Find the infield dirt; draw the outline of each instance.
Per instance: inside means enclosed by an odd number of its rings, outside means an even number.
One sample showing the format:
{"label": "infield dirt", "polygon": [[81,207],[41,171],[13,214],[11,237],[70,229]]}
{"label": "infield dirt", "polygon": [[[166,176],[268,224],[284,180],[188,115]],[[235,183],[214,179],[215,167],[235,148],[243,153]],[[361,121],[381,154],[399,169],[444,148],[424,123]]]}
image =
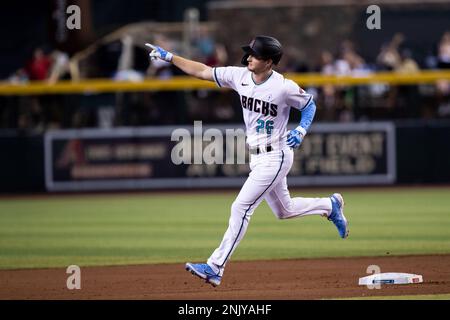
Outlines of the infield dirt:
{"label": "infield dirt", "polygon": [[[421,256],[400,256],[287,260],[253,261],[246,262],[236,261],[229,262],[220,286],[215,288],[185,271],[183,263],[171,264],[95,267],[81,267],[81,290],[67,290],[66,283],[68,275],[65,268],[47,269],[0,270],[0,299],[83,299],[135,299],[168,300],[206,299],[243,300],[295,300],[351,297],[413,295],[424,294],[443,294],[450,293],[450,255],[426,255]],[[380,289],[369,289],[364,286],[358,286],[358,279],[367,275],[366,270],[369,265],[378,265],[382,272],[403,272],[423,275],[424,283],[404,285],[385,285]]]}

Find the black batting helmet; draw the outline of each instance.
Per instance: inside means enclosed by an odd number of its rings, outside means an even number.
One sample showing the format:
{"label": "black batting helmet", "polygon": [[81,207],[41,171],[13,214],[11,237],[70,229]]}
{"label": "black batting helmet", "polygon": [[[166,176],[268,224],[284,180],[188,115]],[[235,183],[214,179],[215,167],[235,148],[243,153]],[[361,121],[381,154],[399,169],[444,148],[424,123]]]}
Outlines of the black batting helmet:
{"label": "black batting helmet", "polygon": [[274,64],[278,64],[281,58],[283,53],[281,44],[278,40],[274,38],[269,36],[259,35],[252,40],[248,46],[241,46],[245,53],[241,61],[243,65],[248,65],[247,58],[251,55],[257,58],[266,59],[272,59]]}

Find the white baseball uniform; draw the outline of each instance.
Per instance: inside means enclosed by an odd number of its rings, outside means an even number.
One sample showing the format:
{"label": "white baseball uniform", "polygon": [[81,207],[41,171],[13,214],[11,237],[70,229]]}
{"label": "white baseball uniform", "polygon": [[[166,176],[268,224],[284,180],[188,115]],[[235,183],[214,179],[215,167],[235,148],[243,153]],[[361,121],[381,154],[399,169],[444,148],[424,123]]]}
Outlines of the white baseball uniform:
{"label": "white baseball uniform", "polygon": [[[265,199],[278,219],[283,219],[313,215],[329,216],[332,206],[330,198],[291,198],[287,186],[286,176],[289,172],[293,162],[293,150],[286,146],[287,127],[291,106],[301,111],[313,97],[302,89],[294,82],[273,71],[267,80],[259,84],[254,83],[252,72],[245,67],[219,67],[213,69],[213,76],[216,83],[219,87],[227,87],[235,90],[239,93],[246,129],[247,143],[251,149],[261,148],[259,154],[251,154],[250,165],[251,172],[231,208],[231,215],[228,228],[219,247],[213,253],[207,261],[208,265],[217,273],[222,276],[226,264],[246,232],[250,218],[258,205]],[[269,147],[273,151],[265,152]]]}

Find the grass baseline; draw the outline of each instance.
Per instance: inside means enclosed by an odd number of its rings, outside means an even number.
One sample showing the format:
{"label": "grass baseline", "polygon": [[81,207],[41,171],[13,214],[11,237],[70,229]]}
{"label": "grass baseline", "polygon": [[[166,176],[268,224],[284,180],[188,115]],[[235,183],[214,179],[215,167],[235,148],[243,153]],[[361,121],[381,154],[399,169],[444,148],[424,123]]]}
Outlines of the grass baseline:
{"label": "grass baseline", "polygon": [[[187,261],[204,261],[218,245],[227,226],[229,217],[229,208],[237,193],[209,193],[165,194],[104,194],[84,196],[37,197],[1,198],[0,203],[0,269],[61,267],[76,264],[81,266],[96,265],[113,265],[165,263],[181,263]],[[350,236],[347,240],[340,239],[332,223],[318,216],[286,220],[277,220],[265,202],[253,214],[247,234],[233,256],[233,260],[295,259],[301,258],[375,256],[419,254],[450,254],[450,216],[447,211],[450,206],[449,187],[436,188],[396,188],[359,190],[351,189],[342,189],[346,204],[345,213],[349,220]],[[337,190],[295,190],[290,196],[326,197]]]}

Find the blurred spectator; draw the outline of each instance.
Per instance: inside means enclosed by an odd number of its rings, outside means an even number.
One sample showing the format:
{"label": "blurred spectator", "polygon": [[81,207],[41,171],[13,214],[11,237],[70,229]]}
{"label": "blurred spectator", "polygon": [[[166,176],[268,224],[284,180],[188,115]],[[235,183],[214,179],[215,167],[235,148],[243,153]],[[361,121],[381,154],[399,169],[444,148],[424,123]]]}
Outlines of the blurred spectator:
{"label": "blurred spectator", "polygon": [[59,50],[54,50],[48,55],[45,54],[42,48],[36,48],[31,59],[27,61],[25,67],[16,71],[9,79],[10,82],[15,83],[22,83],[31,80],[38,80],[42,81],[47,80],[51,85],[69,74],[69,58],[68,54]]}
{"label": "blurred spectator", "polygon": [[436,54],[432,51],[434,50],[429,49],[424,59],[424,65],[426,69],[436,69],[438,65],[438,60]]}
{"label": "blurred spectator", "polygon": [[277,71],[281,73],[293,73],[295,72],[304,73],[309,71],[309,68],[304,61],[305,59],[305,53],[299,49],[291,47],[284,48],[283,58],[280,63],[277,67]]}
{"label": "blurred spectator", "polygon": [[320,70],[322,74],[329,75],[333,75],[337,73],[334,61],[334,58],[330,51],[323,51],[321,54],[321,62]]}
{"label": "blurred spectator", "polygon": [[[324,120],[330,121],[334,118],[335,114],[335,110],[337,97],[337,93],[338,89],[332,85],[323,85],[320,92],[321,94],[321,102],[319,105],[323,112],[322,116]],[[333,56],[331,52],[327,51],[323,51],[320,56],[321,59],[319,68],[321,73],[325,75],[337,75],[337,67]]]}
{"label": "blurred spectator", "polygon": [[49,57],[46,56],[44,52],[40,47],[34,50],[32,58],[26,63],[25,69],[30,80],[43,80],[47,79],[51,65],[51,61]]}
{"label": "blurred spectator", "polygon": [[416,61],[412,58],[412,54],[411,50],[407,49],[403,49],[401,54],[400,56],[400,60],[394,69],[396,72],[403,73],[411,73],[419,71],[419,67]]}
{"label": "blurred spectator", "polygon": [[208,60],[210,57],[215,55],[215,42],[214,40],[207,30],[203,29],[199,29],[198,34],[195,40],[194,41],[194,45],[199,52],[199,55],[205,58],[204,60]]}
{"label": "blurred spectator", "polygon": [[[344,40],[341,45],[340,50],[340,58],[335,62],[336,75],[356,75],[365,74],[371,71],[366,64],[365,60],[357,53],[353,42],[349,40]],[[356,86],[343,86],[341,85],[337,87],[336,94],[336,107],[334,119],[337,119],[342,122],[346,122],[353,121],[355,116],[355,100],[360,94],[360,88]]]}
{"label": "blurred spectator", "polygon": [[228,54],[226,49],[224,45],[216,42],[214,38],[207,29],[199,29],[193,43],[195,55],[195,59],[202,62],[207,65],[212,67],[223,66],[227,63],[228,58]]}
{"label": "blurred spectator", "polygon": [[215,43],[214,45],[214,49],[213,54],[207,57],[205,61],[205,64],[209,66],[214,67],[224,66],[226,63],[228,59],[228,54],[224,45],[219,43]]}
{"label": "blurred spectator", "polygon": [[349,75],[351,72],[351,67],[348,61],[342,57],[341,57],[337,59],[336,60],[334,64],[334,74],[337,75],[342,76]]}
{"label": "blurred spectator", "polygon": [[[84,95],[64,96],[72,103],[69,108],[60,108],[70,103],[58,99],[63,95],[46,95],[19,97],[23,102],[20,108],[4,107],[2,113],[9,115],[8,122],[17,127],[41,131],[53,127],[131,126],[177,124],[189,124],[199,119],[214,123],[239,121],[241,115],[240,100],[226,91],[203,89],[197,90],[122,93],[107,94],[103,97]],[[316,90],[321,121],[352,121],[356,119],[416,118],[421,117],[450,117],[450,81],[442,80],[433,85],[422,85],[427,91],[418,91],[419,85],[390,85],[382,83],[356,86],[337,84],[324,84],[307,90]],[[126,35],[96,50],[104,55],[89,64],[90,77],[112,77],[117,80],[141,80],[146,70],[148,76],[163,80],[184,74],[171,64],[159,59],[148,61],[148,50],[141,49],[138,55],[132,37]],[[9,82],[18,84],[33,80],[42,80],[54,83],[70,75],[68,54],[56,50],[47,55],[38,47],[23,68],[18,70],[8,78]],[[317,57],[321,60],[313,69],[325,75],[351,76],[372,71],[364,58],[358,54],[354,42],[343,40],[335,56],[331,51],[322,51]],[[413,57],[421,51],[414,52],[404,47],[405,36],[397,32],[389,42],[381,47],[375,62],[377,69],[393,71],[400,73],[412,73],[420,70],[418,62]],[[196,59],[210,66],[222,66],[229,63],[226,47],[217,41],[207,28],[201,31],[191,44]],[[433,48],[422,48],[427,55],[423,68],[450,69],[450,30],[441,36],[435,39],[436,43]],[[304,52],[294,47],[286,46],[283,59],[277,70],[282,73],[309,71],[313,68],[298,62],[305,61]],[[159,33],[152,39],[145,40],[177,53],[180,42]],[[77,99],[81,96],[89,102],[96,97],[100,100],[81,107]]]}
{"label": "blurred spectator", "polygon": [[[419,65],[413,58],[412,50],[404,48],[405,36],[401,33],[396,33],[388,44],[384,44],[381,48],[380,52],[376,59],[377,65],[381,70],[394,71],[400,73],[413,73],[419,71]],[[418,116],[419,112],[417,107],[418,92],[416,86],[402,85],[391,85],[386,87],[386,94],[384,106],[388,108],[388,115],[392,118]]]}
{"label": "blurred spectator", "polygon": [[25,83],[29,81],[28,75],[25,69],[24,68],[20,68],[20,69],[16,71],[8,78],[8,82],[12,83],[13,84],[21,84]]}
{"label": "blurred spectator", "polygon": [[442,37],[438,47],[438,68],[443,69],[450,69],[450,31],[446,31]]}
{"label": "blurred spectator", "polygon": [[336,74],[342,75],[359,73],[368,71],[365,61],[356,51],[355,46],[353,42],[349,40],[344,40],[341,45],[340,52],[340,58],[336,62]]}
{"label": "blurred spectator", "polygon": [[[235,115],[230,96],[230,93],[224,94],[218,91],[212,90],[197,90],[197,97],[201,99],[206,103],[203,110],[212,109],[210,114],[212,122],[221,122],[228,121],[232,120]],[[214,42],[214,50],[213,54],[206,58],[205,64],[212,67],[218,67],[226,65],[228,58],[228,54],[224,45],[219,43]],[[216,105],[216,108],[210,108],[211,105]],[[190,111],[192,111],[192,104],[190,107]]]}
{"label": "blurred spectator", "polygon": [[[144,80],[144,72],[141,71],[142,67],[139,66],[140,62],[141,54],[139,47],[135,47],[133,38],[130,35],[126,34],[121,38],[122,47],[121,52],[118,63],[117,71],[112,78],[117,81],[131,81],[138,82]],[[148,56],[146,51],[145,53],[145,69],[142,70],[148,69]]]}
{"label": "blurred spectator", "polygon": [[68,75],[69,71],[69,57],[67,53],[58,50],[54,50],[50,55],[51,67],[49,74],[48,81],[51,84],[55,83],[59,80],[60,80],[67,75]]}
{"label": "blurred spectator", "polygon": [[[148,106],[148,114],[160,114],[159,124],[168,124],[183,123],[186,119],[185,113],[187,112],[185,104],[186,104],[183,92],[179,91],[160,91],[149,93],[150,98],[155,102]],[[171,78],[175,75],[179,75],[183,73],[171,63],[164,61],[161,59],[151,60],[147,73],[150,77],[155,77],[162,80],[166,80]],[[157,34],[152,43],[174,53],[178,51],[174,40],[169,38],[161,34]],[[151,110],[155,108],[158,110]]]}
{"label": "blurred spectator", "polygon": [[[395,87],[396,92],[395,101],[394,101],[396,108],[403,109],[403,116],[408,117],[419,117],[420,115],[419,104],[415,102],[420,99],[417,86],[405,85],[399,85]],[[414,73],[419,71],[419,67],[416,61],[413,59],[411,50],[407,49],[402,49],[400,57],[401,59],[399,64],[395,67],[395,72],[402,73]]]}
{"label": "blurred spectator", "polygon": [[[202,119],[212,123],[219,122],[228,121],[234,117],[235,113],[231,104],[228,93],[222,93],[216,90],[200,89],[191,92],[187,97],[187,118],[191,121]],[[211,67],[218,67],[226,65],[228,58],[228,53],[224,45],[216,41],[210,31],[206,29],[199,28],[195,36],[192,44],[193,48],[194,59],[203,63]],[[210,109],[211,104],[216,106]]]}
{"label": "blurred spectator", "polygon": [[404,41],[404,35],[401,33],[396,33],[388,44],[383,45],[379,54],[377,58],[377,63],[379,67],[383,70],[393,70],[399,65],[401,61],[401,57],[399,51],[400,46]]}
{"label": "blurred spectator", "polygon": [[[443,117],[450,117],[450,82],[447,80],[441,80],[436,83],[437,91],[437,99],[438,107],[437,112],[438,116]],[[443,34],[443,35],[438,46],[438,68],[443,69],[450,69],[450,32],[448,31]]]}
{"label": "blurred spectator", "polygon": [[364,59],[354,51],[347,51],[343,54],[343,58],[347,63],[350,69],[350,73],[353,74],[368,72],[369,71],[367,67],[366,66]]}
{"label": "blurred spectator", "polygon": [[23,130],[33,130],[37,132],[43,132],[45,129],[45,122],[44,113],[37,97],[31,97],[23,101],[18,105],[19,113],[17,123],[17,128]]}

